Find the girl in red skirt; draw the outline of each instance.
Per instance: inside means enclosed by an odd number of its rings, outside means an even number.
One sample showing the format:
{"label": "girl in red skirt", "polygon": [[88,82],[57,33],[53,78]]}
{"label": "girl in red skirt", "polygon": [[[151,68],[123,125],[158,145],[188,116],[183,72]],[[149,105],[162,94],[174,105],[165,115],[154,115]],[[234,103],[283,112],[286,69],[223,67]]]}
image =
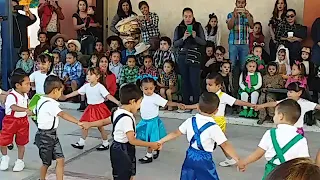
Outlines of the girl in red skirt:
{"label": "girl in red skirt", "polygon": [[[98,68],[89,68],[87,72],[87,78],[88,82],[79,89],[70,94],[66,95],[63,99],[67,99],[79,95],[86,95],[88,106],[85,110],[80,120],[82,122],[91,122],[96,121],[110,117],[111,113],[107,107],[103,102],[107,99],[119,105],[121,103],[117,99],[112,96],[107,90],[104,85],[105,80],[104,80],[103,76]],[[109,149],[108,135],[105,131],[103,126],[97,128],[100,131],[102,139],[102,145],[96,149],[99,151],[101,151]],[[70,144],[75,148],[80,149],[84,148],[86,138],[88,135],[88,130],[82,130],[82,136],[78,142],[74,144]]]}

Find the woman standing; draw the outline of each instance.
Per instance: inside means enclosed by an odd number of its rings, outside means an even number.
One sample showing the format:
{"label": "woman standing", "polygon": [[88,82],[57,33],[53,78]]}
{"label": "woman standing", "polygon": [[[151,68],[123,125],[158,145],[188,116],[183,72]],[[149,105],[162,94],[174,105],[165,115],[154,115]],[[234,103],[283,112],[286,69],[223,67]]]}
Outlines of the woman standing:
{"label": "woman standing", "polygon": [[[183,83],[183,103],[186,104],[198,103],[200,94],[200,65],[203,60],[202,50],[206,44],[204,32],[201,23],[197,22],[194,17],[192,8],[184,8],[183,13],[183,19],[181,23],[175,28],[174,35],[174,47],[179,49],[178,58],[179,71],[182,77]],[[193,98],[193,102],[190,102],[191,95]]]}
{"label": "woman standing", "polygon": [[131,16],[135,16],[137,15],[134,11],[133,13],[132,6],[130,0],[120,0],[118,4],[117,14],[113,17],[113,21],[112,19],[110,30],[116,34],[120,35],[120,33],[115,27],[117,23],[123,19],[127,18]]}
{"label": "woman standing", "polygon": [[40,31],[42,32],[46,32],[47,34],[48,42],[50,42],[51,38],[57,34],[58,33],[60,33],[60,20],[64,20],[64,15],[63,15],[61,7],[58,5],[58,1],[50,0],[45,0],[45,3],[40,3],[38,9],[38,15],[40,18]]}
{"label": "woman standing", "polygon": [[276,57],[277,49],[277,43],[275,37],[275,33],[278,26],[286,17],[287,7],[287,0],[276,0],[275,7],[274,5],[273,15],[270,20],[269,23],[269,29],[271,37],[269,45],[271,62],[272,61],[275,61]]}
{"label": "woman standing", "polygon": [[216,13],[213,13],[209,15],[209,19],[208,23],[205,27],[205,33],[206,41],[209,41],[214,43],[215,47],[221,45],[221,31],[218,25],[218,17],[214,14]]}
{"label": "woman standing", "polygon": [[159,34],[160,36],[158,24],[159,24],[159,16],[155,13],[150,12],[148,3],[145,1],[141,1],[138,6],[140,10],[143,15],[143,17],[139,18],[141,20],[139,20],[142,36],[142,38],[143,42],[144,42],[151,45],[151,50],[155,50],[154,51],[158,49],[160,44],[159,40]]}
{"label": "woman standing", "polygon": [[73,22],[74,28],[77,32],[77,37],[79,41],[81,44],[82,49],[81,50],[82,54],[89,55],[91,55],[93,52],[96,39],[96,35],[92,32],[96,32],[92,29],[100,27],[99,26],[101,25],[98,23],[94,23],[92,19],[91,18],[87,18],[88,16],[87,12],[88,6],[87,0],[78,0],[78,8],[77,12],[73,14]]}

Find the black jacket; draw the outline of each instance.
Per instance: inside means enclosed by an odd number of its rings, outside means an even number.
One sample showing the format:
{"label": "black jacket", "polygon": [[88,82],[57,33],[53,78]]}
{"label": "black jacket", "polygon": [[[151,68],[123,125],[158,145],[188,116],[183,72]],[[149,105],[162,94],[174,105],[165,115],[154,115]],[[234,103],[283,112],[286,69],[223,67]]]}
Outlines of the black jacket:
{"label": "black jacket", "polygon": [[32,20],[27,16],[23,15],[19,13],[14,13],[13,18],[13,37],[14,47],[17,48],[28,48],[28,42],[27,27],[31,25],[36,22],[36,15],[34,20]]}

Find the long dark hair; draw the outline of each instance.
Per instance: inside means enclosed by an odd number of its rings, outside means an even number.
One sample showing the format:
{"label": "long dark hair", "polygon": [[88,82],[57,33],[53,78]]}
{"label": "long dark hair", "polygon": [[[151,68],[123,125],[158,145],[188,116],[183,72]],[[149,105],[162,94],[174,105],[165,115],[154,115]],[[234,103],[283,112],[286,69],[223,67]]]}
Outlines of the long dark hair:
{"label": "long dark hair", "polygon": [[218,19],[216,15],[214,14],[216,13],[213,13],[209,15],[209,20],[205,28],[206,28],[207,32],[208,37],[209,36],[212,29],[213,28],[213,36],[215,36],[217,33],[218,27],[218,23],[216,27],[213,27],[210,25],[210,23],[211,19],[215,18],[218,22]]}
{"label": "long dark hair", "polygon": [[105,73],[107,74],[105,75],[109,75],[113,74],[109,69],[109,61],[108,57],[104,55],[105,56],[100,56],[102,57],[98,58],[97,62],[97,66],[95,66],[100,68],[99,65],[102,58],[105,58],[108,62],[108,68],[107,68]]}
{"label": "long dark hair", "polygon": [[[279,13],[277,5],[278,4],[280,0],[276,0],[274,7],[273,13],[271,14],[273,14],[273,18],[276,19],[278,18],[278,13]],[[286,15],[287,9],[288,8],[287,4],[287,0],[283,0],[285,5],[283,12],[283,14],[281,16],[282,20]]]}
{"label": "long dark hair", "polygon": [[54,65],[53,58],[52,56],[42,53],[43,54],[40,54],[37,58],[38,62],[45,63],[47,62],[51,63],[51,64],[47,73],[46,72],[47,77],[53,70]]}
{"label": "long dark hair", "polygon": [[287,90],[290,91],[292,91],[297,92],[302,91],[302,93],[300,97],[301,98],[308,100],[311,100],[311,95],[310,95],[308,90],[303,87],[303,85],[299,82],[294,82],[290,83],[287,87]]}
{"label": "long dark hair", "polygon": [[81,12],[80,11],[79,8],[79,4],[80,2],[84,2],[86,6],[86,11],[88,8],[88,4],[87,0],[78,0],[77,7],[77,13]]}
{"label": "long dark hair", "polygon": [[[118,4],[117,14],[120,18],[121,19],[126,18],[132,15],[132,14],[136,14],[134,11],[133,13],[131,1],[129,0],[120,0]],[[124,3],[128,3],[129,4],[129,8],[128,15],[126,15],[122,8],[122,6]]]}

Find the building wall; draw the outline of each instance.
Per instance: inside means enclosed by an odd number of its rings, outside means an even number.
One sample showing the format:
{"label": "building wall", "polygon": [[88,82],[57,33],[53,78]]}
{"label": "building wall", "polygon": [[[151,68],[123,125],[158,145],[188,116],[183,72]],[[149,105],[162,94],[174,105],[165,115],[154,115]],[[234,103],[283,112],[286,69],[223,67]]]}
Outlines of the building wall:
{"label": "building wall", "polygon": [[[304,25],[308,26],[308,31],[310,36],[311,27],[313,23],[316,18],[320,17],[320,12],[318,7],[320,7],[320,0],[306,0],[304,6],[304,18],[303,16]],[[305,43],[306,45],[311,46],[312,46],[313,43],[311,38],[309,35],[308,38]]]}
{"label": "building wall", "polygon": [[[227,14],[233,10],[235,6],[235,0],[157,0],[159,1],[154,0],[150,1],[147,1],[149,4],[151,12],[155,12],[159,15],[160,19],[160,27],[161,35],[165,35],[171,37],[173,36],[173,32],[176,26],[181,22],[182,18],[182,11],[184,7],[189,7],[193,9],[196,20],[201,22],[204,27],[207,23],[209,14],[213,12],[218,16],[219,20],[219,25],[222,29],[222,45],[227,47],[228,35],[229,31],[227,29],[226,20]],[[269,33],[267,25],[271,16],[274,6],[275,0],[247,0],[247,8],[251,13],[254,17],[254,21],[260,21],[263,26],[263,31],[265,35],[269,38]],[[303,20],[304,0],[288,0],[289,8],[294,8],[297,12],[298,18],[298,22],[302,23]],[[109,0],[108,3],[109,10],[108,15],[109,19],[108,22],[110,26],[110,24],[114,15],[116,14],[118,0]],[[141,13],[138,9],[138,4],[141,0],[131,0],[133,7],[134,12],[141,15]],[[318,0],[305,0],[308,1],[320,1]],[[109,36],[113,33],[109,31]]]}

